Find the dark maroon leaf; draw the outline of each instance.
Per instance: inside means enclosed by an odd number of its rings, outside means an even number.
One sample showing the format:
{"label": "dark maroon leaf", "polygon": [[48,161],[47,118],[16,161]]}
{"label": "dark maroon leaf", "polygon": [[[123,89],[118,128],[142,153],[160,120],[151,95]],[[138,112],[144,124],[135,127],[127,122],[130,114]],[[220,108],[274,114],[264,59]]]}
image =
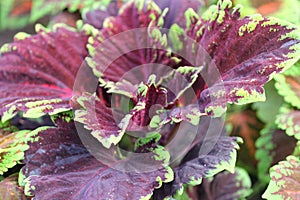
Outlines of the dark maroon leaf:
{"label": "dark maroon leaf", "polygon": [[[198,42],[203,49],[200,49],[192,43],[181,43],[178,48],[181,47],[184,57],[190,58],[196,60],[197,66],[201,66],[207,58],[207,56],[202,57],[197,56],[204,49],[208,54],[213,59],[204,66],[203,72],[199,78],[200,83],[205,80],[206,88],[201,94],[199,102],[203,108],[209,112],[215,110],[221,106],[223,101],[241,104],[257,101],[261,101],[265,100],[263,85],[272,78],[274,74],[278,73],[288,68],[299,59],[299,37],[297,33],[297,27],[275,18],[265,18],[259,15],[248,16],[244,18],[240,18],[240,13],[238,8],[232,8],[232,4],[230,0],[219,1],[218,7],[213,7],[203,14],[202,20],[197,14],[191,10],[187,13],[187,35]],[[188,52],[196,52],[192,55],[188,55]],[[225,87],[220,93],[221,87]]]}
{"label": "dark maroon leaf", "polygon": [[155,86],[155,83],[151,83],[144,85],[145,84],[140,85],[140,86],[137,92],[136,98],[133,103],[135,104],[135,107],[129,113],[133,116],[132,117],[127,128],[129,130],[133,131],[137,131],[146,127],[150,124],[151,118],[155,113],[156,115],[156,111],[163,108],[167,106],[167,90],[164,90],[166,89]]}
{"label": "dark maroon leaf", "polygon": [[233,173],[236,160],[236,150],[238,147],[237,142],[240,141],[240,138],[236,138],[224,136],[221,136],[218,140],[214,139],[210,141],[206,141],[206,146],[210,146],[214,144],[214,146],[210,152],[206,154],[201,155],[200,149],[201,147],[201,142],[196,145],[185,157],[179,166],[174,168],[175,179],[170,183],[164,184],[163,187],[155,191],[154,195],[154,199],[162,199],[167,196],[173,196],[179,190],[183,187],[183,184],[194,185],[199,185],[202,181],[203,178],[213,177],[216,174],[224,170],[228,170],[229,172]]}
{"label": "dark maroon leaf", "polygon": [[23,33],[18,34],[15,38],[15,42],[10,44],[5,45],[1,48],[0,69],[0,88],[1,92],[0,97],[0,113],[3,121],[12,118],[19,111],[23,111],[25,117],[39,117],[47,113],[52,114],[70,109],[69,101],[72,95],[72,90],[76,74],[84,59],[87,54],[87,50],[85,47],[88,37],[85,33],[76,31],[68,28],[59,27],[54,31],[41,28],[37,29],[38,34],[30,36]]}
{"label": "dark maroon leaf", "polygon": [[[172,177],[172,172],[166,169],[161,162],[160,168],[147,172],[141,171],[144,169],[137,169],[129,172],[125,169],[122,171],[106,166],[92,156],[82,144],[76,132],[76,130],[72,121],[68,123],[63,120],[55,119],[60,122],[62,126],[45,130],[38,133],[38,142],[30,143],[30,149],[26,152],[25,161],[25,166],[22,171],[26,179],[22,180],[25,185],[25,191],[27,195],[34,195],[36,199],[78,200],[91,199],[139,199],[144,197],[149,199],[155,187],[160,187],[162,182],[168,182]],[[121,160],[118,162],[127,162]]]}
{"label": "dark maroon leaf", "polygon": [[75,121],[85,124],[85,128],[92,131],[91,134],[101,142],[103,146],[109,148],[113,144],[117,145],[121,139],[127,126],[128,125],[124,125],[124,127],[119,127],[117,119],[120,118],[117,112],[113,112],[113,110],[105,105],[102,100],[97,97],[93,95],[88,95],[84,96],[80,96],[77,100],[81,105],[84,109],[76,110],[75,113]]}
{"label": "dark maroon leaf", "polygon": [[[156,130],[157,131],[168,123],[173,122],[178,123],[182,121],[187,121],[195,125],[198,125],[201,114],[196,105],[183,107],[185,102],[182,103],[180,108],[173,108],[176,101],[174,99],[179,99],[181,90],[185,91],[184,85],[185,85],[184,81],[181,81],[180,77],[167,82],[171,84],[174,90],[178,90],[177,97],[167,99],[170,96],[167,89],[155,83],[155,76],[150,76],[149,80],[147,84],[142,83],[135,87],[129,92],[128,88],[121,82],[109,90],[120,94],[128,93],[130,99],[120,95],[112,94],[112,100],[109,107],[105,103],[105,102],[94,95],[86,96],[82,96],[76,99],[83,108],[75,111],[75,121],[79,122],[85,125],[85,128],[92,131],[91,134],[101,142],[105,147],[109,148],[112,144],[116,145],[120,142],[125,132],[125,131],[138,132],[140,136],[145,137],[146,133]],[[191,78],[192,80],[188,83],[191,85],[196,78]],[[169,103],[168,100],[174,100]],[[170,110],[166,109],[170,106]],[[172,132],[171,128],[168,132]]]}
{"label": "dark maroon leaf", "polygon": [[124,6],[118,16],[107,19],[102,30],[99,31],[94,40],[91,40],[90,51],[91,58],[88,61],[96,76],[100,77],[100,83],[104,86],[109,88],[117,82],[123,80],[127,80],[133,85],[138,84],[141,82],[147,82],[151,74],[166,75],[172,68],[167,66],[174,66],[175,61],[172,61],[165,50],[162,50],[166,44],[166,38],[157,30],[155,28],[162,17],[160,11],[154,3],[150,1],[144,2],[140,0],[136,1],[132,1]]}
{"label": "dark maroon leaf", "polygon": [[198,199],[201,200],[212,200],[210,199],[219,200],[232,200],[245,199],[252,192],[251,189],[251,182],[250,178],[248,174],[244,169],[240,168],[236,168],[234,173],[230,173],[226,171],[222,172],[218,174],[212,179],[204,179],[202,184],[198,187]]}

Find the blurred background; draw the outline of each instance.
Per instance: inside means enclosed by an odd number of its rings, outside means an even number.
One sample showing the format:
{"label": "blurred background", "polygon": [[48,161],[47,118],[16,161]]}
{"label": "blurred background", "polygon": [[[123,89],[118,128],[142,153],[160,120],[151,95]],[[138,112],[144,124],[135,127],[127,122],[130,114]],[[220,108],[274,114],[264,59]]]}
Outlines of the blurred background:
{"label": "blurred background", "polygon": [[[26,32],[31,34],[34,33],[34,24],[39,23],[47,26],[51,20],[55,20],[56,15],[65,11],[73,13],[73,16],[69,15],[64,18],[78,19],[86,17],[86,10],[100,10],[112,1],[117,1],[118,4],[122,4],[129,0],[80,0],[82,1],[66,0],[62,1],[56,0],[0,0],[0,45],[12,41],[15,34],[21,31]],[[259,13],[265,16],[273,16],[290,21],[292,23],[300,25],[300,0],[231,0],[235,5],[240,4],[244,6],[243,15]],[[202,1],[203,7],[199,12],[205,11],[211,4],[216,4],[217,0],[199,0]]]}

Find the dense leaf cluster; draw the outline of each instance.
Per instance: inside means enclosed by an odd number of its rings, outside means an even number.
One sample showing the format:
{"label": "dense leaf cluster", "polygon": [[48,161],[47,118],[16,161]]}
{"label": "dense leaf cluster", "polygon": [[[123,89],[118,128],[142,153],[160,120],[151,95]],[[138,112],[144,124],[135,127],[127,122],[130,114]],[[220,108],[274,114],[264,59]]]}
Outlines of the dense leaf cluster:
{"label": "dense leaf cluster", "polygon": [[[0,69],[0,175],[0,194],[8,199],[56,199],[60,200],[125,199],[243,199],[250,195],[255,196],[270,183],[263,197],[268,199],[279,198],[299,199],[300,182],[299,141],[300,137],[299,118],[300,76],[298,60],[300,56],[300,36],[298,27],[286,21],[253,13],[261,10],[249,6],[243,12],[237,1],[221,0],[212,5],[196,0],[162,1],[154,0],[116,1],[102,0],[76,1],[32,0],[17,6],[15,1],[8,1],[0,7],[7,10],[0,18],[0,22],[6,17],[13,21],[20,17],[32,22],[46,15],[65,12],[55,16],[48,26],[36,25],[36,34],[17,33],[13,42],[1,46]],[[10,23],[1,23],[0,29],[6,29]],[[251,179],[260,183],[251,188]],[[268,177],[268,170],[278,162],[270,171],[271,181]],[[19,27],[27,22],[20,21]],[[267,100],[265,104],[256,102]],[[239,147],[241,154],[237,156]]]}

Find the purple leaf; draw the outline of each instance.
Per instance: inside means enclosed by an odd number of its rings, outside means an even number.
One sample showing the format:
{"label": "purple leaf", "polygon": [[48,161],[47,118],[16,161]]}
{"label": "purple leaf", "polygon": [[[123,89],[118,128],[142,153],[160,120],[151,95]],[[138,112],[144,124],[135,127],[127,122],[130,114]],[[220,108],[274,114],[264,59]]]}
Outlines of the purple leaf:
{"label": "purple leaf", "polygon": [[163,50],[166,42],[165,36],[162,36],[160,32],[155,29],[162,16],[160,14],[161,12],[153,2],[144,2],[139,0],[137,1],[132,1],[124,6],[118,16],[109,18],[105,21],[103,29],[98,32],[93,40],[91,40],[89,47],[91,58],[88,59],[88,63],[93,70],[95,75],[100,77],[101,86],[110,88],[110,86],[121,80],[127,80],[133,85],[148,81],[150,75],[159,73],[162,76],[167,74],[172,68],[167,66],[173,66],[175,62],[167,55],[167,51]]}
{"label": "purple leaf", "polygon": [[[236,138],[224,136],[221,136],[216,143],[212,149],[208,154],[199,155],[200,151],[201,143],[195,146],[185,157],[179,166],[174,168],[174,172],[175,176],[174,180],[170,183],[164,184],[163,187],[155,191],[154,196],[155,199],[161,199],[167,196],[175,195],[175,193],[183,187],[183,184],[195,185],[199,185],[202,181],[203,178],[213,177],[216,174],[224,170],[226,170],[233,173],[236,160],[236,150],[238,147],[237,142],[240,141],[240,138]],[[209,141],[204,145],[209,146],[215,142],[213,138],[209,143]]]}
{"label": "purple leaf", "polygon": [[[101,142],[105,147],[109,148],[113,144],[115,145],[119,143],[126,130],[131,131],[140,131],[140,129],[145,129],[150,124],[151,116],[155,114],[157,109],[163,108],[167,105],[166,96],[166,90],[155,86],[153,82],[148,84],[141,84],[136,92],[135,98],[124,102],[119,100],[118,96],[112,96],[116,98],[116,100],[111,102],[111,107],[109,107],[100,99],[94,95],[87,95],[78,97],[77,100],[82,107],[82,109],[75,110],[75,121],[85,124],[85,129],[92,130],[91,134]],[[132,103],[132,108],[130,108],[130,103]]]}
{"label": "purple leaf", "polygon": [[[38,133],[38,142],[30,143],[30,149],[26,152],[25,161],[25,166],[22,171],[26,179],[23,179],[22,183],[25,184],[25,191],[27,195],[34,195],[36,199],[56,199],[60,200],[67,199],[73,200],[86,199],[139,199],[143,197],[150,198],[152,191],[156,188],[161,186],[162,182],[168,182],[172,177],[172,172],[163,166],[162,161],[156,160],[161,163],[161,167],[152,171],[146,172],[140,171],[143,169],[136,169],[136,171],[127,172],[126,169],[122,171],[106,166],[92,156],[82,144],[76,132],[76,130],[72,121],[68,123],[60,119],[55,120],[60,122],[61,126],[45,130]],[[121,160],[118,162],[126,162],[126,160]]]}
{"label": "purple leaf", "polygon": [[241,199],[245,199],[252,192],[251,189],[251,182],[250,178],[248,174],[244,169],[240,168],[236,168],[234,173],[230,173],[226,171],[222,172],[218,174],[212,179],[204,179],[202,184],[199,186],[198,191],[198,199],[201,200],[208,200],[212,199],[217,200],[226,200]]}
{"label": "purple leaf", "polygon": [[[198,125],[200,116],[202,115],[199,111],[197,105],[183,107],[186,102],[182,102],[183,105],[179,108],[174,107],[176,100],[168,102],[169,93],[165,88],[155,84],[155,76],[150,76],[147,84],[142,83],[134,89],[130,95],[130,99],[113,93],[111,102],[108,107],[105,102],[94,95],[84,96],[77,98],[77,100],[82,107],[82,108],[75,111],[75,121],[85,124],[85,129],[92,130],[91,134],[101,142],[105,147],[109,148],[112,144],[116,145],[120,142],[125,132],[126,131],[135,132],[144,133],[144,134],[153,131],[163,130],[161,128],[168,123],[173,122],[178,123],[182,121],[186,121],[195,125]],[[180,78],[169,81],[177,89],[183,88],[183,84]],[[176,95],[180,95],[180,91]],[[168,132],[172,132],[171,128]],[[176,84],[178,80],[180,83]]]}
{"label": "purple leaf", "polygon": [[168,11],[164,19],[164,25],[163,27],[168,29],[175,23],[183,27],[185,26],[185,12],[190,8],[194,9],[197,12],[202,5],[202,1],[198,0],[166,0],[162,1],[158,0],[153,1],[159,6],[162,11],[168,7]]}
{"label": "purple leaf", "polygon": [[117,144],[121,139],[127,126],[119,127],[117,121],[120,117],[115,116],[119,113],[113,111],[112,109],[106,106],[102,100],[97,97],[93,95],[88,95],[84,96],[78,97],[77,101],[79,102],[84,109],[76,110],[75,113],[75,121],[85,124],[85,129],[92,130],[91,134],[101,142],[103,146],[109,148],[113,144]]}
{"label": "purple leaf", "polygon": [[0,113],[3,121],[12,118],[19,111],[23,111],[25,117],[39,117],[47,113],[52,114],[70,109],[69,101],[72,95],[72,90],[76,74],[84,59],[87,54],[86,44],[88,36],[82,32],[78,32],[67,28],[59,27],[54,31],[47,30],[43,28],[37,28],[37,34],[30,36],[20,32],[15,38],[15,42],[5,45],[1,48],[0,69]]}
{"label": "purple leaf", "polygon": [[[202,108],[209,112],[215,110],[217,106],[224,105],[221,101],[240,104],[265,100],[263,85],[273,77],[277,73],[288,68],[299,59],[299,37],[297,33],[298,28],[291,24],[274,18],[265,18],[259,15],[248,16],[244,18],[240,18],[239,8],[232,8],[232,4],[230,0],[219,1],[218,7],[212,7],[200,18],[194,11],[190,10],[187,13],[187,22],[188,26],[186,31],[188,36],[197,41],[203,49],[197,49],[197,46],[193,47],[193,43],[181,43],[178,48],[181,47],[184,57],[196,59],[197,66],[201,66],[207,58],[196,57],[204,50],[208,53],[212,60],[205,65],[199,81],[202,86],[205,79],[206,88],[201,92],[199,101]],[[194,54],[189,56],[187,52],[193,52],[190,49],[194,50]],[[221,87],[224,87],[224,94],[220,93]]]}
{"label": "purple leaf", "polygon": [[127,129],[134,131],[138,131],[141,128],[147,127],[150,124],[151,118],[156,112],[158,110],[167,106],[167,91],[163,88],[158,87],[153,83],[149,83],[147,84],[142,84],[138,87],[136,98],[132,101],[134,101],[135,107],[130,111],[131,119]]}
{"label": "purple leaf", "polygon": [[103,27],[103,23],[105,19],[112,16],[116,16],[118,13],[120,4],[123,2],[119,1],[112,1],[106,8],[102,9],[89,10],[83,14],[83,22],[91,25],[98,29],[102,29]]}

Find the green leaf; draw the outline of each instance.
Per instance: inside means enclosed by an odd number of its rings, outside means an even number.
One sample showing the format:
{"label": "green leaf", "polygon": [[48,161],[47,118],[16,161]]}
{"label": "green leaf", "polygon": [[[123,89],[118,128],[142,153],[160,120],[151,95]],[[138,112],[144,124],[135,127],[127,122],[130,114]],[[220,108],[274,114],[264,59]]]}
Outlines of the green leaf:
{"label": "green leaf", "polygon": [[300,12],[300,2],[297,0],[290,0],[268,1],[262,1],[240,0],[235,0],[234,2],[237,4],[241,4],[244,8],[242,14],[243,16],[256,13],[258,12],[264,15],[265,16],[271,16],[279,18],[290,22],[297,25],[300,25],[300,18],[294,16],[298,16]]}
{"label": "green leaf", "polygon": [[292,136],[293,136],[298,140],[300,140],[300,126],[299,122],[300,116],[300,111],[298,110],[293,109],[287,106],[283,106],[280,110],[280,114],[278,115],[276,119],[276,123],[280,129],[285,130],[286,130],[287,135]]}
{"label": "green leaf", "polygon": [[262,122],[267,123],[272,123],[274,122],[281,106],[283,102],[283,98],[279,95],[278,94],[276,89],[274,86],[274,81],[270,81],[264,86],[266,97],[266,101],[264,102],[257,102],[253,103],[252,108],[257,111],[256,114],[257,116]]}
{"label": "green leaf", "polygon": [[300,64],[296,64],[298,65],[295,65],[283,74],[281,74],[275,77],[276,83],[275,85],[277,89],[279,94],[283,97],[285,101],[295,107],[300,108]]}
{"label": "green leaf", "polygon": [[[16,131],[16,128],[12,127],[9,126],[9,123],[4,123],[6,124],[1,124],[0,135],[0,175],[8,171],[8,169],[13,167],[17,164],[22,160],[24,159],[24,152],[29,149],[29,145],[27,143],[30,141],[35,141],[38,139],[34,137],[36,135],[38,131],[46,129],[48,127],[42,127],[33,131],[29,131],[25,130],[21,131]],[[12,132],[15,131],[17,132]]]}
{"label": "green leaf", "polygon": [[11,0],[8,0],[4,1],[0,1],[0,30],[9,29],[21,28],[22,27],[29,23],[29,18],[30,14],[31,2],[29,1]]}
{"label": "green leaf", "polygon": [[255,156],[258,161],[257,169],[258,171],[258,177],[261,182],[267,184],[270,180],[268,174],[270,167],[274,165],[280,161],[287,158],[285,157],[292,154],[296,146],[297,141],[296,139],[285,134],[285,131],[279,130],[274,126],[269,125],[260,132],[260,137],[256,140],[256,146],[257,150]]}
{"label": "green leaf", "polygon": [[263,195],[263,198],[272,200],[291,199],[289,200],[296,199],[300,199],[300,162],[299,158],[298,158],[294,156],[288,156],[285,161],[282,161],[278,163],[278,164],[271,168],[270,172],[271,180],[267,189]]}

